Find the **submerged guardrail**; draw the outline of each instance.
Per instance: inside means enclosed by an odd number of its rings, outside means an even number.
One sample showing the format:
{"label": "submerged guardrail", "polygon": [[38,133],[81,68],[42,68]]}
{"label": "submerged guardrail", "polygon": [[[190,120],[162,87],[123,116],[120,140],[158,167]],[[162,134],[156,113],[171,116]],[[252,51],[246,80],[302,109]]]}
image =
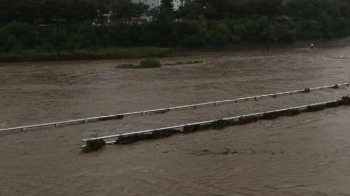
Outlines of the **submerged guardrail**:
{"label": "submerged guardrail", "polygon": [[[347,96],[338,100],[334,100],[330,101],[311,104],[287,108],[264,112],[231,117],[219,119],[205,121],[186,124],[179,125],[148,130],[128,133],[105,136],[86,139],[83,139],[82,142],[86,142],[86,145],[82,146],[83,152],[87,152],[94,151],[98,150],[107,144],[127,144],[134,143],[141,140],[155,139],[168,137],[174,134],[194,132],[203,130],[212,129],[220,129],[226,127],[226,126],[241,125],[254,122],[261,120],[275,119],[281,116],[290,116],[297,115],[304,112],[312,112],[322,110],[326,108],[335,107],[346,105],[350,105],[350,98]],[[104,141],[107,139],[115,139],[111,141]]]}
{"label": "submerged guardrail", "polygon": [[156,109],[152,110],[148,110],[133,112],[116,114],[85,118],[70,120],[55,122],[23,126],[8,128],[0,129],[0,133],[2,132],[15,131],[25,131],[29,129],[41,128],[48,127],[59,127],[65,125],[79,124],[93,122],[111,120],[122,119],[127,116],[134,116],[154,114],[158,114],[165,113],[175,110],[194,109],[201,107],[210,106],[215,106],[232,103],[237,103],[245,101],[258,100],[263,98],[267,98],[271,97],[275,98],[279,96],[290,95],[301,93],[308,93],[312,91],[327,89],[337,89],[343,86],[349,87],[349,83],[345,83],[341,84],[337,84],[328,86],[309,88],[306,88],[298,90],[269,94],[259,95],[241,98],[236,98],[236,99],[216,101],[186,105],[173,107]]}

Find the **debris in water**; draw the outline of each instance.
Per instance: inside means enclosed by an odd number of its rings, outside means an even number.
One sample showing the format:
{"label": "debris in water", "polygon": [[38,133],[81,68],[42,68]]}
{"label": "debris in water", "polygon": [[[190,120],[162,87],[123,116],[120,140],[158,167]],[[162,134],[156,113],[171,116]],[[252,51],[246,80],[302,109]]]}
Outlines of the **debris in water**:
{"label": "debris in water", "polygon": [[97,140],[87,141],[87,145],[83,150],[82,152],[85,153],[94,152],[100,150],[104,145],[105,147],[106,143],[103,139],[99,139]]}

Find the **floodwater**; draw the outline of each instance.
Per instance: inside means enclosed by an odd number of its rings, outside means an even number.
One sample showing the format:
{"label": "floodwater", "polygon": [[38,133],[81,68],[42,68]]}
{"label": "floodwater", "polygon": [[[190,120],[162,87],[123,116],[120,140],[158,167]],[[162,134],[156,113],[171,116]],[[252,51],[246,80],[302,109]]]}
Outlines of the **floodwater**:
{"label": "floodwater", "polygon": [[[348,107],[333,108],[313,113],[306,113],[296,116],[263,121],[247,125],[228,127],[222,130],[211,130],[189,134],[173,136],[165,139],[139,142],[133,145],[119,146],[107,146],[95,153],[80,154],[81,140],[89,137],[115,134],[246,114],[337,99],[350,94],[350,89],[340,88],[242,103],[171,112],[164,114],[126,118],[121,120],[33,130],[21,132],[0,133],[0,196],[27,195],[38,195],[193,195],[350,195],[350,124]],[[196,60],[205,61],[200,64],[167,65],[157,69],[141,69],[135,70],[115,69],[116,64],[124,62],[136,63],[141,60],[59,62],[0,64],[0,128],[103,115],[174,106],[292,90],[349,82],[350,47],[339,48],[282,50],[269,52],[241,52],[200,55],[195,57],[171,58],[160,59],[164,63]]]}

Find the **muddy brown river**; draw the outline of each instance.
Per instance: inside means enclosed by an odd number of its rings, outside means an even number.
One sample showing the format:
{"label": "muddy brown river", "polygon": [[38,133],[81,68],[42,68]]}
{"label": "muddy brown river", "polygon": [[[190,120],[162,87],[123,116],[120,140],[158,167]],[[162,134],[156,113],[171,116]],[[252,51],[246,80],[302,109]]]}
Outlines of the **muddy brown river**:
{"label": "muddy brown river", "polygon": [[[95,153],[80,154],[81,139],[92,137],[136,131],[265,111],[337,99],[350,94],[350,88],[341,88],[241,103],[135,117],[127,117],[122,120],[31,130],[0,133],[0,196],[28,195],[123,195],[127,196],[150,195],[191,195],[282,195],[350,195],[350,109],[344,106],[295,116],[262,121],[247,125],[230,127],[220,130],[211,130],[188,134],[180,134],[165,139],[139,142],[135,144],[122,146],[107,146]],[[29,63],[0,64],[0,128],[4,128],[55,121],[159,108],[293,90],[349,82],[350,66],[350,47],[283,50],[268,52],[241,52],[199,55],[194,57],[161,58],[162,63],[182,61],[205,61],[200,64],[167,65],[156,69],[114,69],[117,64],[125,62],[139,63],[140,59],[132,60]]]}

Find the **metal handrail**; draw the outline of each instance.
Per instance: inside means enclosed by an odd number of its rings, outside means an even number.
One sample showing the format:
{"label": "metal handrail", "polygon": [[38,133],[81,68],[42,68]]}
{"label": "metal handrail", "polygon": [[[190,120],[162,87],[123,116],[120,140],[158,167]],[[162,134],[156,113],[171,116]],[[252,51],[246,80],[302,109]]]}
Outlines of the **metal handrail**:
{"label": "metal handrail", "polygon": [[279,96],[288,95],[293,95],[293,94],[309,92],[319,90],[327,89],[331,88],[336,89],[342,86],[349,86],[349,83],[344,83],[342,84],[337,84],[328,86],[309,88],[285,92],[282,92],[271,94],[260,95],[234,99],[230,100],[226,100],[216,101],[186,105],[173,107],[148,110],[124,113],[112,115],[108,115],[93,117],[85,118],[70,120],[55,122],[23,126],[8,128],[0,129],[0,133],[10,131],[20,130],[24,132],[28,129],[40,128],[53,126],[57,128],[62,125],[66,125],[73,124],[93,122],[106,120],[111,119],[121,119],[126,116],[136,116],[141,115],[152,114],[165,113],[170,111],[188,109],[195,109],[199,107],[211,106],[215,106],[232,103],[238,103],[244,101],[248,101],[271,97],[275,98]]}
{"label": "metal handrail", "polygon": [[[230,120],[238,120],[242,118],[251,117],[260,117],[266,114],[270,114],[279,112],[297,110],[304,110],[308,108],[309,107],[317,106],[321,106],[327,104],[340,103],[338,102],[343,100],[342,99],[338,100],[334,100],[306,105],[304,105],[293,107],[275,110],[268,111],[266,112],[262,112],[251,114],[237,116],[224,118],[205,121],[178,125],[154,129],[151,129],[142,131],[127,133],[111,135],[92,138],[84,139],[83,138],[82,142],[88,142],[92,141],[109,139],[122,137],[135,135],[152,133],[167,130],[179,129],[183,129],[187,126],[205,125],[213,123],[221,120],[225,121]],[[106,142],[106,144],[115,144],[117,140]],[[86,145],[81,147],[84,148],[88,146]]]}

